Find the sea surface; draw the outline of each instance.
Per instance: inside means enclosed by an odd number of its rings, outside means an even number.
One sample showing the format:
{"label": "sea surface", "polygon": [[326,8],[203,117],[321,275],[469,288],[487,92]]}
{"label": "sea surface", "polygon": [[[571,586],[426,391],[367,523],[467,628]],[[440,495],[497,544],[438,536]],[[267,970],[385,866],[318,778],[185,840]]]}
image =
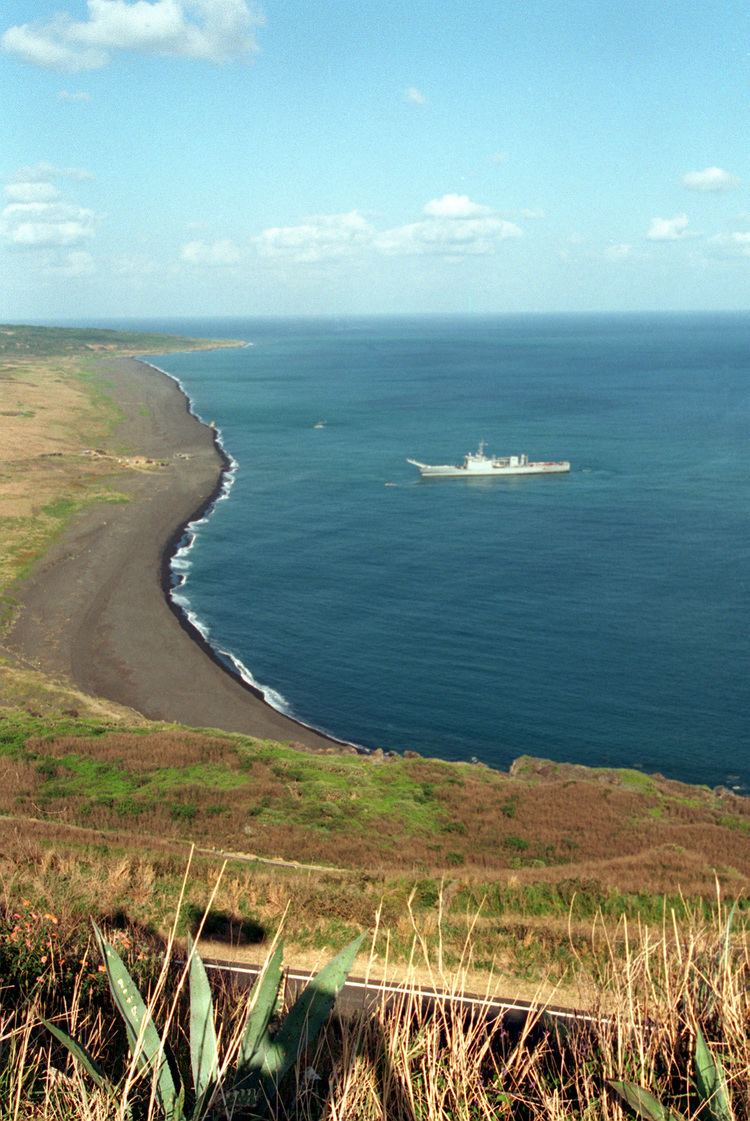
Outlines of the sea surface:
{"label": "sea surface", "polygon": [[[177,596],[216,647],[236,660],[277,706],[310,725],[357,744],[506,766],[523,753],[588,764],[626,766],[750,793],[750,522],[750,315],[669,315],[307,320],[188,320],[117,324],[247,340],[247,348],[152,358],[180,380],[202,419],[215,422],[237,469],[209,518],[193,528],[176,561]],[[407,456],[434,463],[457,462],[484,438],[490,452],[573,461],[567,476],[484,480],[421,480]]]}

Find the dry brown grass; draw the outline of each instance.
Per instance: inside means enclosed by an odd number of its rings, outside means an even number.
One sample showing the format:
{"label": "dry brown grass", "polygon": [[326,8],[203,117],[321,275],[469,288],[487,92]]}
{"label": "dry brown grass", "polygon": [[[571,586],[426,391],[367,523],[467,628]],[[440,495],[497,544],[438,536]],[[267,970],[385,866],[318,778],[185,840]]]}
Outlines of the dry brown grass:
{"label": "dry brown grass", "polygon": [[[397,997],[381,1001],[373,1010],[329,1025],[314,1048],[301,1056],[297,1067],[263,1115],[278,1121],[488,1121],[503,1117],[517,1121],[579,1121],[583,1118],[623,1121],[625,1114],[608,1081],[621,1078],[648,1088],[666,1105],[676,1105],[687,1121],[706,1116],[692,1084],[695,1033],[699,1027],[726,1073],[733,1121],[746,1121],[750,1115],[750,956],[747,934],[721,901],[708,919],[697,913],[678,925],[668,915],[655,927],[621,921],[621,938],[614,942],[596,926],[591,939],[603,945],[587,978],[596,1000],[584,1020],[556,1021],[539,1002],[521,1029],[509,1030],[505,1020],[458,1008],[448,999],[427,1007],[413,995],[408,979]],[[2,1121],[24,1117],[124,1121],[126,1099],[144,1121],[161,1116],[146,1081],[120,1058],[121,1081],[114,1100],[95,1090],[62,1050],[50,1048],[36,1026],[40,1003],[6,1014],[2,1031],[12,1061],[0,1110]],[[113,1015],[87,1006],[80,987],[73,992],[68,1020],[83,1036],[90,1050],[111,1070],[118,1070],[118,1036],[112,1032]],[[172,1037],[184,1057],[185,1005],[179,1001],[179,980],[165,970],[155,988],[151,1006],[157,1023],[173,1022]],[[424,950],[423,960],[413,959],[436,985],[450,992],[462,992],[474,946],[469,932],[458,969],[446,970],[416,927],[416,945]],[[225,1038],[231,1043],[241,1012],[236,995],[219,1001]],[[217,1116],[243,1121],[251,1114],[224,1101]]]}
{"label": "dry brown grass", "polygon": [[316,756],[302,749],[272,748],[258,741],[185,730],[113,731],[97,735],[28,736],[24,752],[0,758],[0,811],[52,819],[118,833],[132,820],[140,834],[189,840],[227,850],[376,872],[416,872],[515,877],[516,883],[558,883],[573,879],[623,891],[673,892],[678,886],[688,895],[712,893],[716,876],[733,893],[750,885],[750,800],[641,775],[633,787],[627,773],[561,775],[541,781],[534,775],[511,776],[483,768],[416,759],[377,762],[361,757]]}

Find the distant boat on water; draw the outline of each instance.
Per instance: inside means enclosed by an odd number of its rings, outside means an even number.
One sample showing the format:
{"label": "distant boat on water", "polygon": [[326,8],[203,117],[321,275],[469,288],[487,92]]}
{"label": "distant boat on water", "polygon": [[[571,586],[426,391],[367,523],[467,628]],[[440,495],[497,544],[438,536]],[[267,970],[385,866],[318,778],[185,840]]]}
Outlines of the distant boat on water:
{"label": "distant boat on water", "polygon": [[322,429],[326,427],[327,422],[324,420],[320,420],[312,426],[316,429]]}
{"label": "distant boat on water", "polygon": [[563,473],[570,472],[570,461],[530,461],[526,454],[498,457],[485,455],[485,442],[481,441],[477,451],[466,453],[463,464],[451,465],[431,465],[409,458],[407,462],[417,467],[423,477],[488,477],[535,474]]}

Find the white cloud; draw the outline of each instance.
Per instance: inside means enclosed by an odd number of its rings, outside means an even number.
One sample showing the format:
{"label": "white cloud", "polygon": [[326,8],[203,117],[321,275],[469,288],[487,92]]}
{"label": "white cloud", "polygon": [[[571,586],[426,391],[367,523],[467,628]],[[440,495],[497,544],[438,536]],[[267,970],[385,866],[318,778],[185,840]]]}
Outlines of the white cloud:
{"label": "white cloud", "polygon": [[633,249],[632,245],[625,243],[613,243],[604,250],[605,257],[612,261],[620,261],[625,260],[632,256]]}
{"label": "white cloud", "polygon": [[375,242],[376,249],[387,255],[419,255],[434,254],[450,256],[472,256],[493,254],[501,241],[522,236],[522,230],[515,224],[496,217],[475,218],[432,218],[426,221],[409,224],[386,231],[378,236]]}
{"label": "white cloud", "polygon": [[35,202],[50,202],[59,198],[59,191],[52,183],[41,181],[33,181],[29,182],[13,182],[5,186],[5,195],[12,202],[26,203]]}
{"label": "white cloud", "polygon": [[495,252],[501,241],[522,236],[522,231],[516,224],[501,218],[488,206],[474,202],[468,196],[450,193],[428,202],[422,210],[427,219],[391,229],[379,234],[374,243],[377,250],[387,255],[418,255],[433,254],[457,257],[462,256],[490,255]]}
{"label": "white cloud", "polygon": [[654,241],[670,241],[679,240],[687,236],[689,221],[687,215],[683,213],[670,218],[654,217],[651,222],[645,238]]}
{"label": "white cloud", "polygon": [[417,88],[412,86],[407,88],[404,92],[404,99],[411,104],[419,106],[424,106],[427,102],[427,97]]}
{"label": "white cloud", "polygon": [[326,259],[345,257],[370,244],[374,233],[372,226],[357,210],[342,214],[312,216],[299,226],[275,227],[264,230],[255,240],[258,251],[263,257],[280,258],[311,263]]}
{"label": "white cloud", "polygon": [[0,215],[0,235],[11,245],[27,248],[76,245],[92,237],[95,230],[95,216],[93,211],[63,202],[27,202],[9,204]]}
{"label": "white cloud", "polygon": [[28,250],[46,250],[54,248],[77,246],[93,237],[96,224],[96,216],[93,211],[63,198],[56,185],[50,181],[49,172],[78,178],[82,173],[73,168],[63,173],[49,165],[40,164],[35,167],[21,169],[4,188],[8,203],[0,213],[0,239],[10,246]]}
{"label": "white cloud", "polygon": [[9,27],[0,40],[5,50],[34,65],[74,72],[99,69],[107,65],[114,50],[130,50],[163,56],[177,56],[218,63],[249,55],[256,51],[255,29],[263,23],[262,17],[250,7],[248,0],[87,0],[88,19],[76,20],[64,12],[43,23],[30,23]]}
{"label": "white cloud", "polygon": [[90,93],[83,91],[71,91],[64,89],[59,91],[57,97],[59,101],[74,103],[83,103],[88,102],[92,99]]}
{"label": "white cloud", "polygon": [[730,258],[750,258],[750,232],[740,231],[727,234],[720,234],[713,237],[709,240],[709,252],[716,256]]}
{"label": "white cloud", "polygon": [[466,195],[446,194],[440,198],[429,201],[423,208],[423,213],[431,217],[440,217],[460,219],[490,215],[493,211],[489,207],[472,202]]}
{"label": "white cloud", "polygon": [[312,263],[327,259],[348,257],[368,249],[387,256],[435,254],[455,257],[493,254],[501,241],[522,236],[522,231],[517,225],[501,218],[488,207],[474,202],[466,196],[449,194],[427,202],[423,210],[426,216],[423,220],[378,232],[357,210],[344,214],[313,216],[300,225],[265,229],[254,241],[260,256]]}
{"label": "white cloud", "polygon": [[699,171],[688,172],[683,177],[682,182],[685,187],[692,190],[704,192],[720,192],[738,188],[741,180],[736,176],[727,171],[715,166],[711,166]]}
{"label": "white cloud", "polygon": [[20,168],[12,177],[12,182],[33,182],[41,180],[48,180],[58,178],[65,178],[77,181],[91,181],[94,177],[88,170],[80,168],[61,168],[45,162],[41,162],[35,165]]}
{"label": "white cloud", "polygon": [[241,251],[232,241],[225,239],[209,243],[197,240],[183,245],[180,254],[181,260],[191,265],[216,267],[236,265],[241,259]]}
{"label": "white cloud", "polygon": [[535,209],[523,208],[520,213],[522,218],[528,220],[542,220],[546,218],[546,212],[542,209]]}

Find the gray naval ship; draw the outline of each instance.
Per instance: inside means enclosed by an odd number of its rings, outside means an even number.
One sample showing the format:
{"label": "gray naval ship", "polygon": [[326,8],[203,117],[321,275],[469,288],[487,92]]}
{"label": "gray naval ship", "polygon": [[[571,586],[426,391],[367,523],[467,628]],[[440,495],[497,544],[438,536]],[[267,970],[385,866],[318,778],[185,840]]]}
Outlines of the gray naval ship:
{"label": "gray naval ship", "polygon": [[477,451],[467,453],[462,464],[450,465],[431,465],[409,458],[407,462],[417,467],[423,477],[444,477],[461,478],[487,476],[495,477],[517,475],[563,473],[570,472],[570,461],[529,461],[528,456],[524,454],[498,457],[485,455],[485,442],[481,441]]}

